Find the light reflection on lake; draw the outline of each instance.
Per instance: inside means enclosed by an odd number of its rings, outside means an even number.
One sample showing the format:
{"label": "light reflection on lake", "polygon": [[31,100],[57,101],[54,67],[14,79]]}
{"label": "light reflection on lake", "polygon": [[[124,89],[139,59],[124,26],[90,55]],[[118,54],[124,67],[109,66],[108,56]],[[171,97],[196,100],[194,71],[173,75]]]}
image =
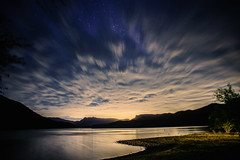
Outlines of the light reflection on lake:
{"label": "light reflection on lake", "polygon": [[116,141],[123,140],[144,138],[157,137],[169,136],[184,135],[196,133],[200,133],[204,132],[204,127],[164,127],[162,128],[128,128],[106,129],[53,129],[37,130],[11,131],[0,131],[0,137],[1,155],[5,159],[24,160],[22,159],[35,160],[94,160],[113,157],[124,155],[137,152],[142,150],[145,148],[134,146],[130,146],[116,143]]}

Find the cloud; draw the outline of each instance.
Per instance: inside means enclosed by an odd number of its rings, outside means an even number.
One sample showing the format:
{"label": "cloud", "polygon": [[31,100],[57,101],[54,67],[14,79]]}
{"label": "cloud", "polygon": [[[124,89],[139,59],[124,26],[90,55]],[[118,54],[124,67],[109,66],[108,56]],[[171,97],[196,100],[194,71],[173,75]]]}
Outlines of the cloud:
{"label": "cloud", "polygon": [[[220,2],[218,6],[209,1],[184,3],[177,1],[167,3],[160,1],[150,1],[146,3],[141,1],[118,2],[114,1],[93,3],[80,1],[68,2],[68,7],[59,8],[51,14],[47,15],[35,2],[25,3],[15,9],[8,5],[0,8],[13,22],[14,26],[11,26],[18,35],[23,35],[28,41],[34,43],[31,48],[16,49],[10,52],[23,57],[26,61],[26,65],[13,69],[9,68],[10,78],[2,80],[8,87],[7,95],[11,98],[22,102],[33,109],[46,115],[67,116],[74,118],[89,116],[118,116],[124,118],[130,118],[138,114],[172,112],[184,109],[194,109],[213,102],[212,93],[215,89],[230,82],[235,85],[239,83],[240,71],[239,27],[237,16],[231,12],[236,10]],[[32,12],[38,11],[34,16],[30,16]],[[50,8],[52,6],[51,2],[47,2]],[[10,17],[19,17],[16,19]]]}
{"label": "cloud", "polygon": [[145,98],[151,98],[158,95],[154,94],[148,94],[143,97]]}
{"label": "cloud", "polygon": [[96,103],[91,103],[88,105],[86,106],[93,107],[98,106],[100,104]]}
{"label": "cloud", "polygon": [[108,99],[104,99],[103,101],[102,99],[102,103],[105,103],[110,101]]}
{"label": "cloud", "polygon": [[95,99],[94,98],[93,102],[102,103],[110,102],[109,101],[109,99],[104,99],[101,97],[99,97]]}
{"label": "cloud", "polygon": [[127,83],[121,82],[116,83],[121,86],[131,86],[139,84],[140,85],[144,85],[144,81],[146,80],[140,79],[133,79],[135,80],[131,80],[131,81]]}
{"label": "cloud", "polygon": [[32,106],[31,109],[35,110],[35,111],[48,110],[48,108],[40,107],[42,108]]}
{"label": "cloud", "polygon": [[123,56],[123,52],[125,51],[125,46],[123,42],[119,42],[118,44],[109,44],[109,47],[112,52],[117,59],[118,59]]}
{"label": "cloud", "polygon": [[145,102],[149,100],[146,99],[141,99],[139,100],[135,101],[137,102]]}
{"label": "cloud", "polygon": [[138,98],[137,97],[130,97],[129,100],[133,100]]}
{"label": "cloud", "polygon": [[99,97],[95,99],[92,101],[93,102],[86,106],[93,106],[91,107],[96,106],[97,106],[101,104],[110,102],[110,100],[108,99],[104,99],[101,97]]}

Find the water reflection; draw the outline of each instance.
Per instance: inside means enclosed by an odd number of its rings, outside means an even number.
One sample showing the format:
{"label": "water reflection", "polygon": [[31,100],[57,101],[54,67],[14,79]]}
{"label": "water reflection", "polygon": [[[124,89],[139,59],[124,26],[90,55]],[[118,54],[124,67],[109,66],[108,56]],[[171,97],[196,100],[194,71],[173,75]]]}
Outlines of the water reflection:
{"label": "water reflection", "polygon": [[57,129],[39,130],[17,131],[13,132],[9,131],[4,131],[0,132],[0,138],[1,152],[3,153],[4,159],[12,159],[17,160],[28,159],[47,160],[45,159],[58,160],[66,160],[64,159],[73,160],[91,160],[100,159],[133,153],[145,149],[141,147],[131,146],[116,143],[116,141],[121,140],[155,137],[183,135],[195,133],[200,133],[205,131],[202,127],[167,127],[165,128],[138,128],[116,129]]}

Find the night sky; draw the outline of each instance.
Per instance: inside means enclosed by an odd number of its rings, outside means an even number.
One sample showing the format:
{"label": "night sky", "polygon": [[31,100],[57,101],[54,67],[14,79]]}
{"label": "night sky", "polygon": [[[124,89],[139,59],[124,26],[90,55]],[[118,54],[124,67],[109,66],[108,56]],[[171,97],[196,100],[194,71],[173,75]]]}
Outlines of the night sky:
{"label": "night sky", "polygon": [[101,0],[21,0],[17,1],[3,0],[0,4],[0,13],[9,19],[6,23],[7,29],[15,36],[23,39],[24,43],[32,44],[30,47],[12,49],[10,53],[24,58],[26,65],[12,65],[5,69],[10,73],[10,78],[4,77],[3,82],[9,88],[5,92],[5,96],[21,102],[39,114],[49,117],[59,117],[69,119],[75,119],[92,116],[106,118],[132,119],[136,114],[159,114],[167,112],[175,112],[180,110],[195,109],[216,101],[213,96],[213,91],[220,87],[226,86],[230,82],[238,91],[240,83],[240,8],[236,1],[203,0],[185,1],[177,0],[155,1],[129,0],[109,1]]}

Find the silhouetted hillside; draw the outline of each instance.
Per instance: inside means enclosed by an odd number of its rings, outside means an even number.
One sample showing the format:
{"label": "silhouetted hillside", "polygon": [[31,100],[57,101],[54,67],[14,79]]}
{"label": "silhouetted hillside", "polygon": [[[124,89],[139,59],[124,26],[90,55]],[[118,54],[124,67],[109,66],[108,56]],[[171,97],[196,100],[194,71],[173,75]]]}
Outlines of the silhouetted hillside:
{"label": "silhouetted hillside", "polygon": [[9,129],[24,129],[43,128],[64,128],[75,127],[72,124],[64,122],[57,122],[50,119],[44,117],[34,112],[24,105],[16,101],[12,100],[0,95],[0,130]]}
{"label": "silhouetted hillside", "polygon": [[75,121],[68,120],[56,117],[47,117],[50,119],[57,122],[62,122],[69,123],[74,125]]}
{"label": "silhouetted hillside", "polygon": [[106,124],[118,121],[117,119],[109,118],[102,118],[90,117],[86,117],[80,121],[75,121],[74,124],[78,127],[93,127],[91,126],[102,124]]}
{"label": "silhouetted hillside", "polygon": [[[229,106],[222,104],[211,104],[207,106],[194,110],[180,111],[175,113],[155,114],[150,114],[136,115],[135,119],[129,120],[124,120],[120,121],[116,119],[110,118],[105,119],[103,118],[90,117],[86,117],[80,121],[72,121],[66,120],[59,118],[47,118],[40,115],[34,112],[22,104],[13,100],[11,100],[5,97],[0,95],[0,130],[7,129],[18,129],[51,128],[59,128],[82,127],[105,128],[121,128],[144,127],[157,127],[180,126],[186,126],[209,125],[209,116],[213,110],[226,107],[229,108]],[[234,103],[233,108],[237,108],[236,111],[238,113],[231,113],[236,117],[240,117],[239,108],[239,100],[238,103]]]}
{"label": "silhouetted hillside", "polygon": [[101,125],[96,125],[93,127],[100,128],[123,128],[128,127],[126,128],[137,127],[160,127],[181,126],[192,126],[207,125],[209,124],[209,120],[208,118],[211,112],[214,108],[223,105],[221,104],[210,104],[210,105],[194,110],[180,111],[173,114],[172,113],[158,114],[148,114],[138,115],[133,119],[129,121],[117,121],[109,124]]}
{"label": "silhouetted hillside", "polygon": [[79,121],[73,121],[67,120],[60,118],[54,117],[50,117],[51,120],[59,122],[65,122],[73,124],[75,127],[84,128],[90,128],[95,125],[104,124],[106,124],[118,121],[118,119],[110,118],[102,118],[90,117],[86,117]]}

